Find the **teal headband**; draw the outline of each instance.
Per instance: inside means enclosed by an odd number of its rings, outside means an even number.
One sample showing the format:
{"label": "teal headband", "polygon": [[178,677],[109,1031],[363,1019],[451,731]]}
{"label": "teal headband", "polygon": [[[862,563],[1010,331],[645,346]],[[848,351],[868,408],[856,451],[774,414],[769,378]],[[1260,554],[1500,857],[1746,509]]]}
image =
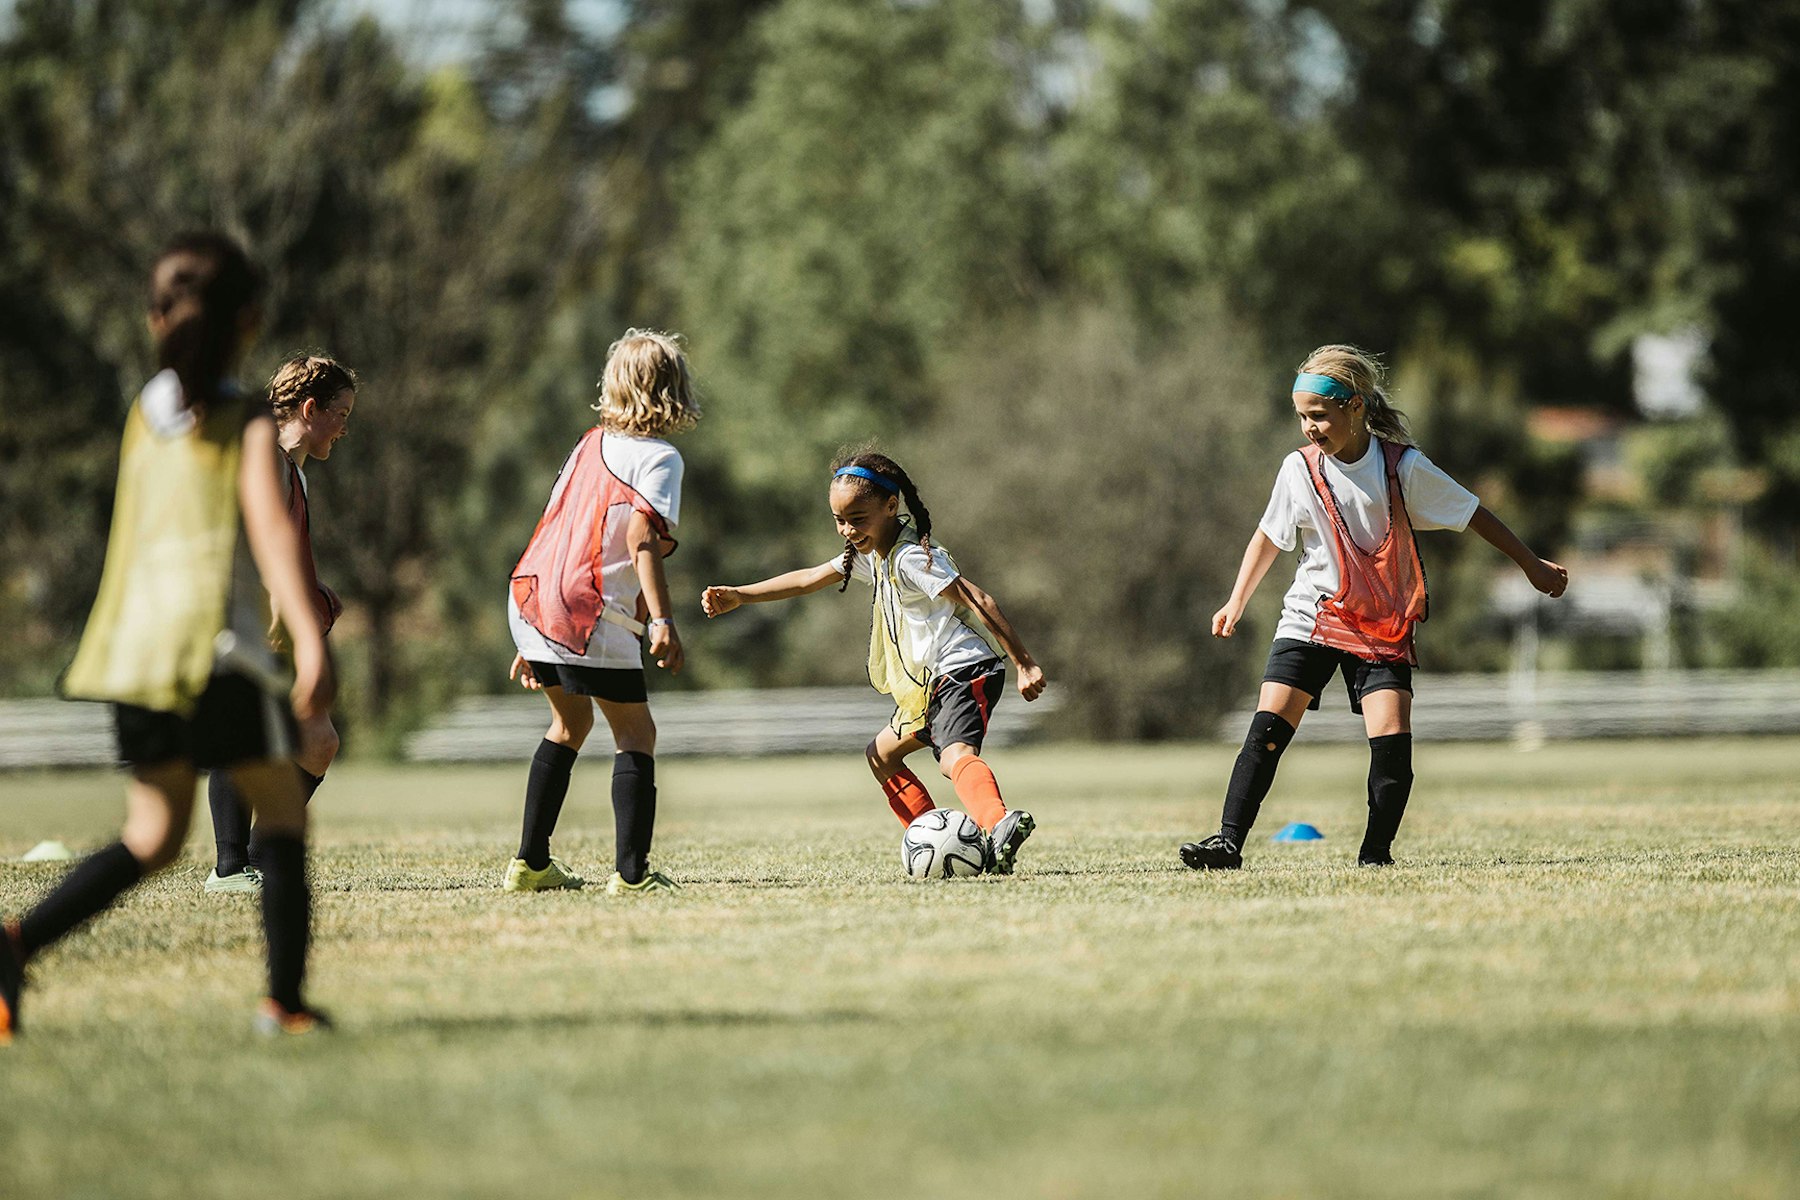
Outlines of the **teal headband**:
{"label": "teal headband", "polygon": [[889,493],[899,493],[899,484],[885,476],[865,467],[852,465],[840,468],[834,474],[834,478],[844,476],[853,476],[871,481]]}
{"label": "teal headband", "polygon": [[1348,400],[1356,394],[1353,390],[1341,382],[1326,375],[1302,372],[1296,376],[1292,391],[1312,393],[1340,402]]}

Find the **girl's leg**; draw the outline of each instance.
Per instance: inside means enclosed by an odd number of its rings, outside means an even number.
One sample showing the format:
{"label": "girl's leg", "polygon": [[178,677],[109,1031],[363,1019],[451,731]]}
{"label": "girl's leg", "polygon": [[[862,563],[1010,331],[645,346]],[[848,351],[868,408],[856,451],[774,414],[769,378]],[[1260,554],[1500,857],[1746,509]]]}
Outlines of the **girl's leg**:
{"label": "girl's leg", "polygon": [[601,699],[596,701],[612,733],[616,750],[612,781],[612,800],[615,818],[615,870],[628,886],[642,883],[648,872],[648,857],[652,842],[656,810],[655,759],[656,729],[647,702],[617,702]]}
{"label": "girl's leg", "polygon": [[1274,778],[1281,759],[1314,695],[1287,684],[1265,681],[1259,694],[1258,711],[1253,717],[1245,742],[1236,759],[1223,809],[1220,834],[1241,851]]}
{"label": "girl's leg", "polygon": [[951,782],[964,807],[983,829],[992,832],[1007,814],[995,776],[972,745],[959,742],[943,748],[939,760],[940,770]]}
{"label": "girl's leg", "polygon": [[94,853],[68,873],[57,887],[18,922],[13,943],[23,958],[48,946],[106,908],[144,876],[166,866],[176,858],[185,839],[192,811],[197,773],[189,763],[179,762],[133,768],[127,787],[127,817],[120,841]]}
{"label": "girl's leg", "polygon": [[302,992],[310,933],[310,888],[306,867],[306,798],[291,760],[270,760],[234,766],[230,772],[233,784],[250,804],[256,823],[260,868],[263,874],[262,912],[268,955],[269,998],[285,1015],[307,1014]]}
{"label": "girl's leg", "polygon": [[[263,857],[261,828],[252,833],[249,806],[226,771],[213,771],[208,781],[208,801],[212,817],[216,850],[216,863],[212,878],[207,881],[208,890],[229,891],[254,890],[258,883],[246,888],[230,886],[250,866],[260,867]],[[295,770],[304,801],[310,801],[340,748],[340,739],[328,714],[300,723],[299,734],[300,751],[294,757]]]}
{"label": "girl's leg", "polygon": [[885,725],[866,748],[866,760],[896,816],[904,826],[935,807],[930,795],[920,780],[905,764],[906,757],[924,747],[924,742],[913,736],[899,737],[890,726]]}
{"label": "girl's leg", "polygon": [[1409,692],[1391,689],[1364,694],[1361,700],[1370,747],[1370,766],[1368,780],[1368,825],[1357,857],[1360,865],[1391,865],[1391,845],[1403,817],[1413,781],[1410,717],[1413,696]]}
{"label": "girl's leg", "polygon": [[549,686],[542,689],[552,708],[553,719],[533,758],[528,777],[522,833],[517,857],[533,870],[546,870],[550,865],[549,843],[565,800],[574,763],[594,723],[593,704],[589,697],[571,694],[559,686]]}

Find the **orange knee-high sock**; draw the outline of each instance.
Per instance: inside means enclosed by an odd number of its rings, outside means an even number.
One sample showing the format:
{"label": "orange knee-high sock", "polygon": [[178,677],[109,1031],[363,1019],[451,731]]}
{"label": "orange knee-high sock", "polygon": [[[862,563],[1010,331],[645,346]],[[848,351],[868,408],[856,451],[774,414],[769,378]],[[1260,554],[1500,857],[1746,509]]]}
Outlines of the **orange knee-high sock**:
{"label": "orange knee-high sock", "polygon": [[935,807],[932,798],[916,775],[909,768],[903,768],[880,785],[893,811],[903,825],[909,825],[912,821]]}
{"label": "orange knee-high sock", "polygon": [[983,829],[991,831],[1006,814],[997,781],[992,771],[978,755],[970,754],[960,759],[951,772],[951,781],[959,798],[969,813]]}

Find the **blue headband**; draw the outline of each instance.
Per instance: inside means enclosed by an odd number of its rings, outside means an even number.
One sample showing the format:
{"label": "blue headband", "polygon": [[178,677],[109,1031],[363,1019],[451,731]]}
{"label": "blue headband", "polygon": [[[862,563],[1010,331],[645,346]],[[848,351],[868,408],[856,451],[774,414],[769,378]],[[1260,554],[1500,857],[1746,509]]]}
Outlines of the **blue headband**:
{"label": "blue headband", "polygon": [[871,481],[889,493],[898,493],[899,489],[898,483],[870,469],[860,466],[853,465],[840,468],[834,474],[834,478],[844,476],[854,476]]}
{"label": "blue headband", "polygon": [[1292,390],[1296,392],[1305,392],[1315,394],[1341,402],[1353,397],[1356,393],[1340,381],[1326,375],[1303,372],[1297,375]]}

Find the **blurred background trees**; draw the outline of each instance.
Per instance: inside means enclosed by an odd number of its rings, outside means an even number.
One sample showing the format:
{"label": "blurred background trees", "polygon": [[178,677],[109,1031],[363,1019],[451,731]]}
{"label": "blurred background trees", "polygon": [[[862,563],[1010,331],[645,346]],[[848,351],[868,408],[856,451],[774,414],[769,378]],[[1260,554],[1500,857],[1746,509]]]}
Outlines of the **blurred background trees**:
{"label": "blurred background trees", "polygon": [[[1800,665],[1800,647],[1768,629],[1799,590],[1800,382],[1784,361],[1799,282],[1800,2],[1732,0],[1164,0],[1140,4],[1037,0],[625,0],[582,22],[559,0],[500,3],[455,55],[419,54],[410,28],[302,0],[23,0],[0,23],[0,694],[46,693],[63,664],[96,582],[122,411],[149,366],[140,305],[146,264],[173,230],[209,223],[245,239],[274,279],[253,375],[299,347],[341,356],[366,380],[350,438],[312,475],[323,571],[351,604],[338,640],[362,730],[399,729],[455,692],[499,687],[507,658],[502,584],[589,405],[607,344],[630,323],[686,332],[709,414],[684,446],[690,465],[677,593],[825,559],[837,549],[823,503],[824,467],[840,444],[880,438],[919,478],[945,544],[1008,607],[1060,686],[1064,728],[1097,736],[1194,736],[1242,692],[1264,650],[1273,582],[1246,632],[1227,644],[1206,636],[1282,454],[1292,447],[1286,373],[1316,343],[1349,339],[1387,353],[1422,444],[1548,554],[1719,586],[1680,640],[1680,661]],[[687,609],[692,667],[679,686],[856,680],[865,606],[824,596],[710,625]],[[1494,556],[1468,538],[1433,537],[1429,667],[1496,667],[1510,654]],[[1633,356],[1645,334],[1693,336],[1699,405],[1650,420]],[[1627,567],[1648,528],[1661,556]]]}

